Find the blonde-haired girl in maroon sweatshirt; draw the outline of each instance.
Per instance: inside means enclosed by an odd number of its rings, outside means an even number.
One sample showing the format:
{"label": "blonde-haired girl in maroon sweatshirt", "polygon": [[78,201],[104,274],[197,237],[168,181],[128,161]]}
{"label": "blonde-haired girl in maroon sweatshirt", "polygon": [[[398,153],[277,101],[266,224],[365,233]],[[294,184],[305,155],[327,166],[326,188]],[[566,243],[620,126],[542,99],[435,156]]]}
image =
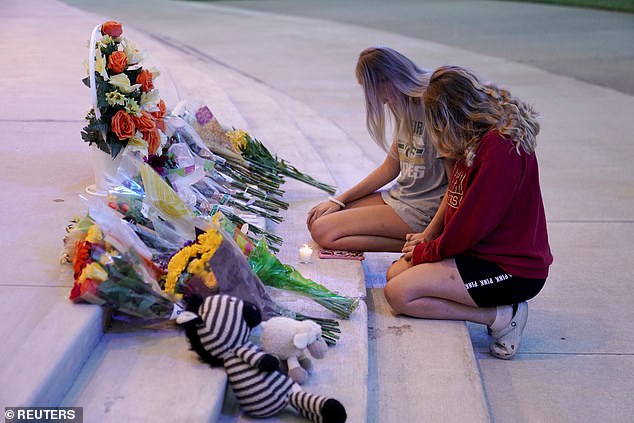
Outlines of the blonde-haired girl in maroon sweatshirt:
{"label": "blonde-haired girl in maroon sweatshirt", "polygon": [[403,250],[404,256],[388,269],[385,296],[395,312],[416,317],[436,319],[466,320],[487,325],[494,340],[490,346],[491,354],[498,358],[509,359],[517,353],[528,315],[527,300],[534,297],[544,285],[552,259],[548,240],[546,219],[540,189],[535,139],[539,129],[537,114],[531,106],[491,83],[484,83],[473,73],[461,67],[448,66],[437,69],[432,75],[424,97],[426,129],[439,154],[456,161],[442,205],[444,216],[442,232],[433,240],[424,243],[420,234],[409,234]]}

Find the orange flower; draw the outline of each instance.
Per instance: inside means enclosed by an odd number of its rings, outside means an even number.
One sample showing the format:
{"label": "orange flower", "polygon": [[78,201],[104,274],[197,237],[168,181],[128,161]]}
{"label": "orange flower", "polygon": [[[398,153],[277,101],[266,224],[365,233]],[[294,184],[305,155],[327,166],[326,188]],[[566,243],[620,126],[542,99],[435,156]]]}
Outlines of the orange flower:
{"label": "orange flower", "polygon": [[126,140],[134,135],[136,131],[136,127],[132,118],[129,114],[122,110],[119,110],[113,117],[111,122],[111,126],[112,130],[117,136],[121,140]]}
{"label": "orange flower", "polygon": [[75,278],[79,277],[83,269],[88,263],[90,259],[90,251],[91,245],[88,241],[80,240],[75,245],[75,252],[73,258],[73,270]]}
{"label": "orange flower", "polygon": [[126,69],[127,65],[127,55],[122,51],[114,51],[108,58],[107,68],[118,74],[122,72]]}
{"label": "orange flower", "polygon": [[156,128],[150,131],[142,132],[143,138],[148,144],[148,154],[156,154],[157,151],[160,145],[161,138],[159,133]]}
{"label": "orange flower", "polygon": [[145,69],[144,69],[137,75],[135,84],[141,84],[141,91],[144,92],[148,92],[154,88],[153,83],[152,77],[152,73],[149,71]]}
{"label": "orange flower", "polygon": [[141,111],[141,116],[132,116],[133,121],[137,129],[142,132],[147,132],[155,129],[156,127],[155,123],[152,116],[146,111]]}
{"label": "orange flower", "polygon": [[159,111],[150,112],[150,113],[153,117],[157,119],[161,119],[165,117],[166,115],[166,107],[165,102],[161,99],[158,104]]}
{"label": "orange flower", "polygon": [[166,132],[166,128],[165,124],[164,119],[155,119],[155,126],[160,130],[165,133]]}
{"label": "orange flower", "polygon": [[114,38],[121,36],[123,31],[121,23],[119,23],[115,21],[107,21],[102,24],[101,30],[102,34],[107,35]]}

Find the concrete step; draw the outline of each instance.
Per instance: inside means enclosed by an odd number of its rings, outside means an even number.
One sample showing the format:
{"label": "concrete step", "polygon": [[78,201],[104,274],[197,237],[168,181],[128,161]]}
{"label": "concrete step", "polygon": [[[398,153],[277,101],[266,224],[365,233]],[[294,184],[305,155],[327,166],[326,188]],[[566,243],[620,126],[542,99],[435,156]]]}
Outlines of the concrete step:
{"label": "concrete step", "polygon": [[369,349],[368,421],[392,423],[425,421],[434,422],[491,422],[487,398],[465,321],[434,321],[394,315],[386,301],[382,291],[385,281],[385,269],[400,255],[395,253],[366,253],[364,269],[368,286],[367,304],[369,312],[368,317]]}
{"label": "concrete step", "polygon": [[369,319],[368,326],[371,340],[369,378],[375,382],[368,385],[371,421],[391,423],[424,421],[435,422],[490,422],[488,405],[471,343],[466,325],[461,321],[432,321],[393,315],[380,288],[369,289],[368,298]]}
{"label": "concrete step", "polygon": [[0,392],[0,404],[13,407],[56,406],[60,402],[85,361],[98,343],[102,333],[102,309],[94,306],[79,306],[71,304],[67,299],[69,288],[47,287],[13,287],[1,286],[0,291],[1,317],[3,322],[1,334],[3,341],[0,350],[0,356],[10,360],[10,365],[0,365],[0,378],[6,386]]}
{"label": "concrete step", "polygon": [[199,361],[196,355],[189,350],[185,336],[173,322],[150,324],[122,319],[113,321],[107,333],[102,338],[60,405],[82,407],[85,422],[157,422],[212,422],[216,421],[223,401],[226,382],[225,372],[221,369],[212,369],[206,364]]}

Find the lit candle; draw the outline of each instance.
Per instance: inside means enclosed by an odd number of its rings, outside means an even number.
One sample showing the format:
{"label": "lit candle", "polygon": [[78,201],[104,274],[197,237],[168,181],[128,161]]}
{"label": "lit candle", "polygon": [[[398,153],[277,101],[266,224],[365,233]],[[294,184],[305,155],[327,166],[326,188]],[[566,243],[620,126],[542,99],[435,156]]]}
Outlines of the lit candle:
{"label": "lit candle", "polygon": [[310,263],[311,261],[313,250],[309,245],[304,244],[299,250],[299,258],[300,262],[305,263]]}

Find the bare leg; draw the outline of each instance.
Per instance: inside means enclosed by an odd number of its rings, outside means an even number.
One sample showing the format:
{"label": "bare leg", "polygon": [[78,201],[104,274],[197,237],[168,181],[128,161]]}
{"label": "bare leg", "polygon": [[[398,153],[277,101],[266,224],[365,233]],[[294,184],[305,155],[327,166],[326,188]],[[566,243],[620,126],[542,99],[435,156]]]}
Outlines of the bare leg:
{"label": "bare leg", "polygon": [[389,251],[400,252],[405,241],[406,234],[412,232],[411,228],[396,214],[392,208],[384,203],[379,193],[374,193],[347,205],[346,208],[337,212],[321,216],[311,226],[311,236],[323,248],[346,250],[369,251]]}
{"label": "bare leg", "polygon": [[465,320],[482,324],[491,325],[496,318],[496,307],[488,308],[478,307],[468,293],[457,269],[454,259],[447,259],[439,262],[422,264],[414,266],[409,265],[402,260],[395,263],[388,271],[388,282],[384,290],[386,298],[391,307],[398,313],[421,318],[449,320]]}

